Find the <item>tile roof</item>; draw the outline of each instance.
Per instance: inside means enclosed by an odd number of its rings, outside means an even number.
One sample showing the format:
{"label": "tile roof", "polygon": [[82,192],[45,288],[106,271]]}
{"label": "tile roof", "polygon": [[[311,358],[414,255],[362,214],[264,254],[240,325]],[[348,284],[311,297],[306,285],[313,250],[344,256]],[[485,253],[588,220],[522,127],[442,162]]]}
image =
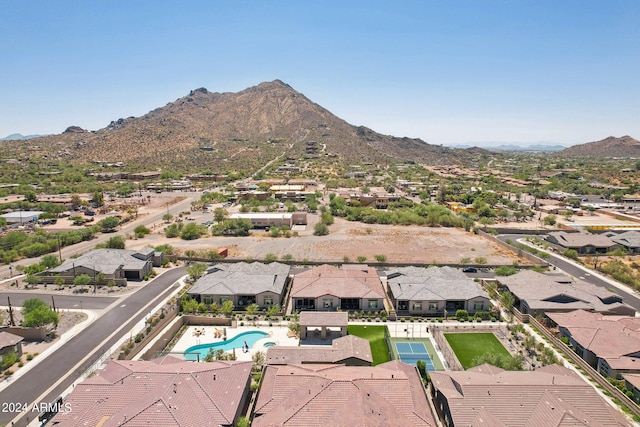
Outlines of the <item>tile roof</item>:
{"label": "tile roof", "polygon": [[569,369],[558,365],[552,365],[533,371],[506,371],[493,367],[487,370],[485,364],[465,371],[431,372],[432,385],[446,399],[454,424],[458,426],[508,426],[512,427],[565,426],[587,425],[592,426],[630,426],[629,422],[603,399],[592,386],[583,381],[578,375]]}
{"label": "tile roof", "polygon": [[251,263],[241,262],[239,263],[217,264],[208,269],[208,273],[197,281],[188,293],[192,295],[257,295],[264,292],[272,292],[281,295],[291,266],[275,262],[267,264],[256,262]]}
{"label": "tile roof", "polygon": [[638,355],[640,351],[640,318],[625,316],[605,316],[599,313],[593,313],[582,310],[578,310],[566,313],[547,313],[548,317],[561,327],[567,329],[574,340],[584,348],[594,353],[597,357],[605,360],[612,369],[634,369],[640,371],[640,359]]}
{"label": "tile roof", "polygon": [[550,232],[547,239],[567,248],[580,248],[586,246],[593,246],[599,248],[608,248],[616,245],[617,244],[604,235],[583,232],[571,233],[563,231],[559,231],[557,232]]}
{"label": "tile roof", "polygon": [[331,346],[324,345],[316,346],[309,345],[297,346],[272,346],[267,349],[266,358],[267,364],[276,364],[280,365],[287,364],[318,363],[343,363],[350,358],[354,358],[359,359],[370,364],[373,362],[370,345],[368,340],[352,335],[348,335],[334,339]]}
{"label": "tile roof", "polygon": [[294,277],[290,294],[292,298],[317,298],[326,295],[331,295],[340,298],[375,298],[380,299],[384,298],[384,292],[381,281],[375,269],[367,266],[348,266],[342,269],[325,264],[297,274]]}
{"label": "tile roof", "polygon": [[393,361],[374,367],[349,367],[338,365],[271,365],[265,369],[261,388],[256,402],[254,418],[252,422],[252,427],[273,426],[299,426],[304,427],[323,426],[378,426],[382,427],[435,426],[436,424],[430,412],[424,389],[415,367],[397,361]]}
{"label": "tile roof", "polygon": [[232,425],[247,391],[252,362],[204,362],[198,363],[173,360],[169,357],[150,361],[112,361],[95,376],[77,385],[66,401],[71,407],[70,411],[55,416],[51,423],[58,426],[99,426],[103,427],[124,426],[206,426]]}
{"label": "tile roof", "polygon": [[14,346],[20,342],[23,341],[24,338],[20,336],[6,332],[2,331],[4,332],[0,332],[0,349],[11,346]]}
{"label": "tile roof", "polygon": [[150,262],[137,257],[141,252],[132,250],[116,249],[95,249],[77,258],[71,258],[66,260],[60,265],[47,271],[54,273],[61,273],[70,271],[74,268],[82,267],[107,274],[113,274],[121,269],[128,270],[141,270],[145,268],[146,264]]}
{"label": "tile roof", "polygon": [[395,299],[428,301],[469,300],[478,297],[489,299],[488,295],[483,291],[479,284],[469,278],[459,270],[449,267],[436,267],[424,268],[411,266],[399,268],[387,273],[387,283]]}
{"label": "tile roof", "polygon": [[622,233],[608,232],[604,234],[614,242],[628,248],[640,248],[640,232],[636,231],[627,231]]}
{"label": "tile roof", "polygon": [[324,312],[304,311],[299,314],[299,326],[317,326],[340,327],[348,325],[348,312]]}
{"label": "tile roof", "polygon": [[529,270],[522,270],[514,275],[497,278],[499,282],[506,287],[519,299],[525,301],[532,311],[568,311],[580,309],[604,313],[619,314],[632,314],[636,311],[630,306],[623,303],[619,295],[608,290],[580,280],[574,280],[564,275],[550,275],[539,273]]}

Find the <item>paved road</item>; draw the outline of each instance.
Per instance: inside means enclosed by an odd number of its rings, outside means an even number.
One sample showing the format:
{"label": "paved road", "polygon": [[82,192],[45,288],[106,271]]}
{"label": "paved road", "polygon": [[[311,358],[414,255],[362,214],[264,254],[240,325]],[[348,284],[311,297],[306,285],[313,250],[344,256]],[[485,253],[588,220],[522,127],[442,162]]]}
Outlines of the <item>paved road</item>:
{"label": "paved road", "polygon": [[[609,290],[616,293],[622,297],[624,302],[637,310],[635,311],[640,311],[640,298],[634,293],[631,290],[627,291],[615,287],[606,281],[599,278],[582,268],[578,267],[561,257],[551,254],[550,258],[546,260],[552,265],[563,271],[571,276]],[[519,234],[515,235],[500,235],[498,238],[503,241],[509,239],[514,242],[518,239],[522,239],[530,237],[535,237],[540,238],[540,236]]]}
{"label": "paved road", "polygon": [[[56,386],[41,402],[52,402],[85,371],[91,366],[123,335],[128,333],[134,325],[148,314],[147,310],[166,298],[174,289],[175,281],[185,274],[185,267],[180,267],[165,273],[122,301],[121,305],[115,307],[100,317],[43,361],[6,388],[0,394],[0,402],[26,402],[30,409],[37,398],[62,378]],[[13,419],[16,426],[26,426],[28,417],[31,421],[39,414],[28,412],[19,414],[0,411],[0,425],[10,424]],[[79,368],[73,369],[86,355],[91,355]],[[120,331],[103,344],[101,343],[116,330]]]}
{"label": "paved road", "polygon": [[0,306],[8,306],[8,299],[9,297],[12,307],[21,307],[25,300],[32,298],[39,298],[46,302],[51,306],[55,302],[56,309],[92,309],[99,310],[104,309],[116,301],[119,297],[95,296],[84,296],[60,294],[53,294],[53,303],[52,300],[52,294],[48,293],[28,292],[0,292]]}

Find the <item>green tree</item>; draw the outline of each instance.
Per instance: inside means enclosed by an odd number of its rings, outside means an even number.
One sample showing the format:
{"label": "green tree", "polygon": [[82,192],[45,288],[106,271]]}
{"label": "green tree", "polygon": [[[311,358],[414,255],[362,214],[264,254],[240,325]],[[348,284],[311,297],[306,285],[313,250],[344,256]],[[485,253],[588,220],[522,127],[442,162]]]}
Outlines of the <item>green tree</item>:
{"label": "green tree", "polygon": [[568,248],[563,251],[563,256],[574,260],[578,260],[578,252],[574,249],[573,249]]}
{"label": "green tree", "polygon": [[57,267],[57,266],[61,264],[61,262],[57,256],[55,255],[47,255],[43,256],[39,264],[46,270]]}
{"label": "green tree", "polygon": [[281,308],[279,304],[272,304],[267,310],[267,315],[272,316],[276,316],[280,314],[281,312]]}
{"label": "green tree", "polygon": [[30,274],[26,276],[25,280],[29,285],[34,286],[40,283],[41,282],[41,278],[38,276],[34,274]]}
{"label": "green tree", "polygon": [[220,310],[224,315],[229,316],[230,316],[234,309],[234,305],[232,301],[230,300],[226,300],[222,305],[220,309]]}
{"label": "green tree", "polygon": [[557,220],[556,216],[552,214],[548,215],[543,219],[544,224],[547,225],[552,226],[556,224]]}
{"label": "green tree", "polygon": [[171,221],[174,215],[167,213],[162,216],[162,220],[167,223]]}
{"label": "green tree", "polygon": [[74,286],[86,286],[90,284],[91,282],[91,278],[89,275],[85,274],[81,274],[81,275],[76,276],[73,281]]}
{"label": "green tree", "polygon": [[252,303],[246,307],[246,310],[247,314],[251,315],[255,315],[258,312],[259,308],[258,304],[254,303]]}
{"label": "green tree", "polygon": [[102,192],[100,191],[96,191],[95,193],[94,191],[91,201],[91,203],[98,207],[100,207],[104,205],[104,197]]}
{"label": "green tree", "polygon": [[515,274],[517,272],[515,267],[511,266],[500,266],[495,269],[494,272],[496,276],[509,276]]}
{"label": "green tree", "polygon": [[265,255],[265,261],[270,263],[273,262],[277,261],[278,258],[276,254],[270,253],[269,253]]}
{"label": "green tree", "polygon": [[58,325],[59,318],[57,313],[53,310],[42,300],[38,298],[32,298],[26,300],[23,304],[22,312],[23,316],[23,325],[26,327],[36,327],[45,326],[51,324],[55,327]]}
{"label": "green tree", "polygon": [[79,209],[82,205],[82,200],[79,195],[74,193],[74,194],[71,195],[71,209],[74,210],[74,211]]}
{"label": "green tree", "polygon": [[315,223],[313,235],[320,236],[328,235],[329,233],[329,229],[327,225],[321,222]]}
{"label": "green tree", "polygon": [[138,225],[140,226],[135,227],[134,232],[135,236],[141,238],[139,237],[143,237],[151,232],[151,230],[143,225]]}
{"label": "green tree", "polygon": [[205,232],[202,227],[192,222],[185,225],[182,230],[180,235],[183,240],[195,240],[201,237]]}
{"label": "green tree", "polygon": [[375,258],[377,262],[381,263],[385,263],[387,260],[387,259],[386,255],[382,254],[378,254],[380,255],[375,255]]}
{"label": "green tree", "polygon": [[99,226],[102,232],[107,233],[115,231],[115,228],[120,224],[120,220],[118,218],[114,217],[107,217],[98,222],[98,226]]}
{"label": "green tree", "polygon": [[228,216],[228,212],[226,209],[218,207],[214,209],[214,221],[218,222],[223,222],[226,218]]}
{"label": "green tree", "polygon": [[187,268],[187,272],[192,280],[194,281],[201,277],[206,271],[207,269],[207,265],[203,263],[195,263],[193,264],[188,266]]}
{"label": "green tree", "polygon": [[116,235],[109,238],[105,244],[105,247],[111,249],[125,249],[126,243],[125,237],[120,235]]}
{"label": "green tree", "polygon": [[0,228],[3,228],[7,226],[7,222],[6,218],[0,217]]}

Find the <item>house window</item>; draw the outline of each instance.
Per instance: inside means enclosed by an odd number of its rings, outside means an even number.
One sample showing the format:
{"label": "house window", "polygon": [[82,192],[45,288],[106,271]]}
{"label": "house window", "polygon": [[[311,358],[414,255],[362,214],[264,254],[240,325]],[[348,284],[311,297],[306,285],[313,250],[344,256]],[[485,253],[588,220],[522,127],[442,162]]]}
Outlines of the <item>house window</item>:
{"label": "house window", "polygon": [[206,304],[211,304],[213,301],[211,297],[203,297],[203,302]]}
{"label": "house window", "polygon": [[333,306],[333,300],[329,299],[325,299],[324,298],[323,303],[324,308],[332,308]]}
{"label": "house window", "polygon": [[430,302],[429,305],[429,309],[430,311],[434,311],[438,309],[438,303],[436,302]]}
{"label": "house window", "polygon": [[422,310],[422,303],[420,302],[414,302],[413,306],[413,310]]}
{"label": "house window", "polygon": [[222,304],[230,299],[226,296],[221,296],[220,299],[220,303]]}
{"label": "house window", "polygon": [[483,310],[484,304],[480,302],[481,303],[476,302],[475,304],[474,302],[474,311],[479,311]]}
{"label": "house window", "polygon": [[267,305],[272,305],[273,303],[273,297],[271,296],[265,296],[264,299],[264,304]]}
{"label": "house window", "polygon": [[369,299],[368,304],[369,309],[377,309],[378,307],[378,300],[370,300]]}

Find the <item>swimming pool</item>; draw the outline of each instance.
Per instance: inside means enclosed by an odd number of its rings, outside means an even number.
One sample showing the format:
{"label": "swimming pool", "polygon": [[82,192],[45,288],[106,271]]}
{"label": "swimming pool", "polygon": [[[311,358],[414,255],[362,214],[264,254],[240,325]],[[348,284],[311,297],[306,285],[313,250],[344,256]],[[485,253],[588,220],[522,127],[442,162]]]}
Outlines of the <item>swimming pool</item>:
{"label": "swimming pool", "polygon": [[190,360],[198,360],[198,353],[200,360],[204,359],[208,353],[210,349],[219,350],[230,351],[235,348],[236,349],[241,350],[245,343],[250,348],[259,340],[269,336],[266,332],[255,330],[257,331],[249,331],[241,333],[230,339],[220,342],[196,345],[185,350],[184,355],[185,359]]}

